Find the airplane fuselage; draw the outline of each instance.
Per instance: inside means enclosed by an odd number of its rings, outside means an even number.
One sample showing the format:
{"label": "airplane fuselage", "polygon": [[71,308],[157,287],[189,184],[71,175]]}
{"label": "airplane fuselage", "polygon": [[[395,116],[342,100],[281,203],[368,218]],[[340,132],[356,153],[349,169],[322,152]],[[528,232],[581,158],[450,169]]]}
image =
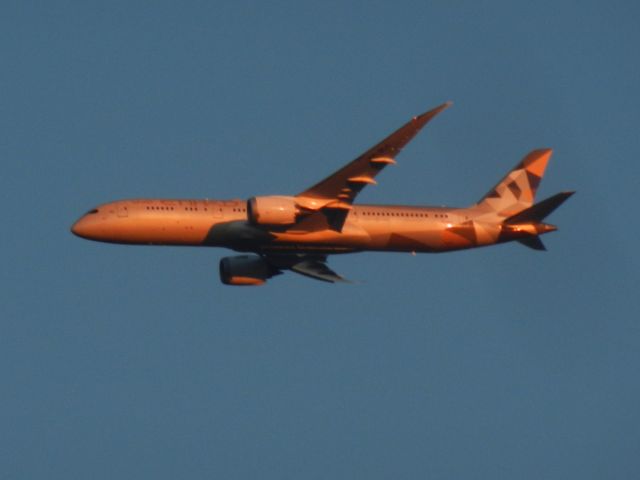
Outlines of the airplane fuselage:
{"label": "airplane fuselage", "polygon": [[474,212],[470,209],[390,205],[354,205],[348,214],[342,230],[298,231],[293,227],[269,227],[254,225],[248,221],[246,202],[239,200],[191,200],[137,199],[118,201],[102,205],[83,216],[71,229],[81,237],[104,242],[128,244],[200,246],[226,247],[234,250],[261,253],[291,252],[325,254],[346,253],[360,251],[435,252],[449,251],[496,243],[501,232],[500,226],[487,223],[480,236],[476,227],[473,239],[464,233],[473,225]]}

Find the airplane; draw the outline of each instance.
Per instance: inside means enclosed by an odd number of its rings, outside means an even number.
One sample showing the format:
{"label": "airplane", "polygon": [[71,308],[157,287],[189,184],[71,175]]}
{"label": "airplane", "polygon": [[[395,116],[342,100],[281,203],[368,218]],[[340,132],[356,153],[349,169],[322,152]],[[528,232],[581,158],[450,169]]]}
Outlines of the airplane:
{"label": "airplane", "polygon": [[314,279],[332,283],[349,282],[326,265],[328,255],[368,251],[429,253],[453,251],[515,241],[535,250],[546,250],[539,236],[558,229],[542,221],[574,193],[568,190],[534,204],[535,195],[551,154],[552,149],[537,149],[530,152],[493,188],[475,204],[465,208],[392,205],[355,204],[355,199],[365,186],[377,184],[375,178],[385,167],[395,164],[397,155],[429,121],[452,104],[447,102],[415,117],[389,136],[331,175],[296,195],[253,196],[247,200],[195,200],[139,199],[115,201],[98,206],[81,217],[70,229],[75,235],[96,241],[121,244],[169,245],[224,247],[242,254],[222,258],[218,266],[222,284],[240,286],[261,285],[271,278],[288,270]]}

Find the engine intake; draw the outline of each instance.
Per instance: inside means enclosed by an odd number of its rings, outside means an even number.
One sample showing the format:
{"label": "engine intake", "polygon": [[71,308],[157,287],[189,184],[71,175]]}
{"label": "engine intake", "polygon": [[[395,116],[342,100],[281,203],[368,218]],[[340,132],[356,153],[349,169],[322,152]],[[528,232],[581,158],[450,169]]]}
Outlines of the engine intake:
{"label": "engine intake", "polygon": [[263,284],[270,278],[280,272],[272,267],[260,257],[255,255],[238,255],[240,256],[226,257],[222,258],[219,264],[220,279],[223,284],[239,286],[258,286]]}
{"label": "engine intake", "polygon": [[258,225],[276,225],[281,226],[294,224],[301,210],[293,197],[281,196],[262,196],[260,197],[253,197],[248,200],[247,207],[248,220],[252,223]]}

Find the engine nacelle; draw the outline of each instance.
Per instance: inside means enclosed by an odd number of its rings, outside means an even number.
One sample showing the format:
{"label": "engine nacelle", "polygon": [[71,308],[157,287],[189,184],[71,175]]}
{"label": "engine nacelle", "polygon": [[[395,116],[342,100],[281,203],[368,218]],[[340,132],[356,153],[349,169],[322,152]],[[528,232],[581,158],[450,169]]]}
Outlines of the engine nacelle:
{"label": "engine nacelle", "polygon": [[259,197],[253,197],[248,200],[247,205],[247,209],[248,219],[251,223],[259,225],[277,225],[282,226],[287,225],[291,225],[295,223],[300,210],[293,197],[283,196],[263,196]]}
{"label": "engine nacelle", "polygon": [[240,255],[238,256],[228,257],[222,258],[219,265],[220,279],[223,284],[241,286],[256,286],[264,284],[266,280],[278,273],[260,257],[255,255]]}

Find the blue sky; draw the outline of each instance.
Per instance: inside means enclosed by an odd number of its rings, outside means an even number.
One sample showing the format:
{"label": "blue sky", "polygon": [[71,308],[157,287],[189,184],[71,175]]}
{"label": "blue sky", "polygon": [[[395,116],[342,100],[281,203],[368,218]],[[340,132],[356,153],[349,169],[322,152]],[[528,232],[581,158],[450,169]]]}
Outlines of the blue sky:
{"label": "blue sky", "polygon": [[[0,320],[0,477],[7,478],[372,478],[636,478],[640,469],[640,358],[638,229],[634,212],[640,170],[638,24],[640,9],[635,2],[20,2],[4,2],[0,16],[0,147],[3,218]],[[428,127],[361,197],[363,202],[465,205],[475,202],[531,148],[555,148],[539,196],[573,188],[579,192],[550,218],[561,230],[544,238],[550,251],[540,254],[516,244],[443,255],[363,254],[331,258],[332,267],[361,284],[330,285],[287,274],[258,289],[224,288],[217,279],[217,261],[230,252],[213,249],[114,246],[82,241],[68,233],[73,220],[98,203],[129,197],[232,198],[300,192],[365,150],[412,116],[450,99],[455,104]]]}

